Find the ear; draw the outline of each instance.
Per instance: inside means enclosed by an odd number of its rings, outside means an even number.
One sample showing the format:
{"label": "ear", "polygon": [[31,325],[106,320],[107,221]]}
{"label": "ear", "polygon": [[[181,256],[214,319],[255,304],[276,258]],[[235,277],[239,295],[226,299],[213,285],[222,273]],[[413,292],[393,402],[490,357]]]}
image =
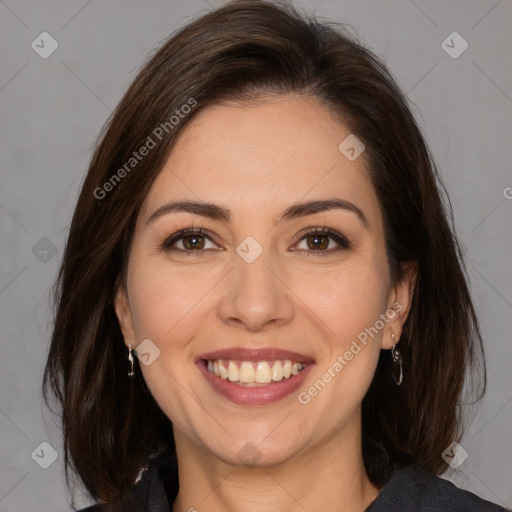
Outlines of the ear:
{"label": "ear", "polygon": [[135,346],[135,336],[133,326],[133,322],[126,288],[122,283],[118,288],[114,300],[114,307],[117,318],[120,325],[126,347],[131,344],[133,349]]}
{"label": "ear", "polygon": [[[411,307],[413,294],[414,292],[417,274],[417,262],[406,262],[402,264],[404,275],[402,280],[394,285],[389,294],[387,309],[385,314],[389,319],[384,330],[381,345],[381,349],[391,349],[394,344],[397,344],[400,339],[405,321],[406,321]],[[392,334],[396,335],[393,341]]]}

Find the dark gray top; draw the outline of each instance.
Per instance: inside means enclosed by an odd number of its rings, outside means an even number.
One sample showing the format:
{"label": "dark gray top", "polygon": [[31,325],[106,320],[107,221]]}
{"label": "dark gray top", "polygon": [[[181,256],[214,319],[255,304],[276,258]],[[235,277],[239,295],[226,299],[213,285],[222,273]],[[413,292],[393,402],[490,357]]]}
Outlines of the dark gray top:
{"label": "dark gray top", "polygon": [[[413,464],[394,472],[388,482],[381,490],[378,496],[364,512],[510,512],[510,510],[485,500],[468,491],[460,489],[450,482],[430,473],[419,466]],[[144,469],[138,481],[133,488],[126,504],[122,505],[119,510],[125,512],[171,512],[171,504],[176,498],[178,487],[170,485],[166,488],[165,483],[177,482],[177,462],[175,456],[171,459],[161,457],[156,457]],[[77,512],[103,512],[104,508],[99,505],[92,505]]]}
{"label": "dark gray top", "polygon": [[458,488],[454,484],[427,471],[416,465],[410,465],[394,473],[391,478],[365,512],[389,512],[393,511],[414,512],[504,512],[508,509],[485,500],[468,491]]}

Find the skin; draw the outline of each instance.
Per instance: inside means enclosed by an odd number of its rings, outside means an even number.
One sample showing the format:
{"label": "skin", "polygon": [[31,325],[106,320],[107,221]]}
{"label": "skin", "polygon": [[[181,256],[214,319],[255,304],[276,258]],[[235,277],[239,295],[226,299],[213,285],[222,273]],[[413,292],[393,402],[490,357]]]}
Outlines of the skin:
{"label": "skin", "polygon": [[[119,287],[114,304],[127,346],[135,347],[148,337],[161,352],[151,365],[140,367],[152,395],[173,424],[179,463],[180,490],[172,511],[326,511],[363,511],[378,494],[364,470],[361,448],[361,402],[371,382],[381,349],[389,350],[399,338],[409,310],[415,275],[411,267],[403,283],[392,285],[385,251],[383,222],[376,195],[368,175],[364,154],[350,162],[337,147],[351,133],[316,98],[293,95],[267,96],[246,104],[226,103],[204,109],[184,128],[165,166],[148,193],[137,220],[128,266],[126,286]],[[311,356],[316,362],[300,391],[307,390],[349,347],[358,334],[374,324],[397,301],[402,308],[308,404],[299,403],[296,393],[270,405],[244,406],[234,404],[214,391],[193,362],[200,355],[216,349],[235,347],[276,347]],[[232,210],[232,223],[210,219],[188,212],[171,212],[147,224],[152,213],[168,201],[188,199],[212,202]],[[277,223],[282,212],[294,203],[335,197],[345,199],[359,207],[367,218],[368,228],[351,210],[335,209]],[[190,252],[164,251],[160,242],[177,231],[190,227],[207,229],[212,238],[199,238],[202,254],[189,248],[193,237],[176,241],[173,247]],[[331,252],[339,244],[329,237],[316,242],[301,233],[305,228],[328,227],[349,238],[352,248]],[[252,236],[264,250],[250,265],[236,253],[236,247],[248,236]],[[244,466],[236,453],[250,442],[257,448],[260,459],[251,467]]]}

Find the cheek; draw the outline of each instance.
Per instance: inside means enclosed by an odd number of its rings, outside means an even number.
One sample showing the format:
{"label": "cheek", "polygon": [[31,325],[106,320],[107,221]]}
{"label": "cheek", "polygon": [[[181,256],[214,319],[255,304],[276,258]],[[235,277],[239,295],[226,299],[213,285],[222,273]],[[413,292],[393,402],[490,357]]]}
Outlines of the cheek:
{"label": "cheek", "polygon": [[194,316],[208,301],[208,291],[212,286],[208,277],[208,273],[201,273],[190,271],[185,268],[177,268],[153,258],[136,257],[133,261],[133,271],[129,276],[130,304],[133,316],[135,334],[138,339],[149,338],[160,344],[170,337],[178,344],[180,339],[186,339],[186,330]]}
{"label": "cheek", "polygon": [[[202,308],[208,307],[208,291],[212,286],[207,277],[182,270],[153,258],[136,255],[133,260],[132,270],[128,277],[128,282],[134,329],[138,342],[148,338],[161,350],[154,364],[140,366],[147,385],[159,406],[173,422],[185,428],[193,423],[194,413],[190,413],[190,396],[197,394],[189,365],[191,354],[191,342],[197,333]],[[182,389],[188,390],[185,394]]]}
{"label": "cheek", "polygon": [[297,271],[290,288],[298,291],[297,295],[304,300],[305,305],[319,317],[326,325],[326,332],[329,336],[346,342],[366,328],[374,324],[386,307],[387,299],[387,269],[378,261],[367,261],[362,258],[354,258],[335,268],[329,269],[319,269],[314,272]]}
{"label": "cheek", "polygon": [[323,353],[322,367],[318,369],[321,375],[326,374],[324,380],[335,383],[331,390],[338,398],[336,403],[341,407],[356,403],[361,400],[373,377],[380,353],[383,331],[386,324],[382,319],[387,304],[387,268],[377,261],[367,262],[361,259],[350,262],[328,274],[306,277],[302,274],[302,288],[298,295],[308,297],[305,301],[308,309],[315,312],[317,318],[316,325],[323,326],[326,342],[320,349]]}

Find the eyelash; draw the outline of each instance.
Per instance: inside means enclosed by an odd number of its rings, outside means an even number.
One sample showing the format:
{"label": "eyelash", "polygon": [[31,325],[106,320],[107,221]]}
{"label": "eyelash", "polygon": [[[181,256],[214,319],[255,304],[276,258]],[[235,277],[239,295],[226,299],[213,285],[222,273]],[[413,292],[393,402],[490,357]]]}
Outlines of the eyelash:
{"label": "eyelash", "polygon": [[[303,250],[315,256],[325,256],[341,250],[346,250],[351,248],[351,244],[347,238],[339,233],[329,228],[321,227],[315,227],[303,232],[297,244],[309,236],[316,235],[326,235],[335,241],[339,246],[338,248],[326,250]],[[162,250],[166,252],[179,252],[187,255],[202,256],[205,250],[185,250],[172,247],[175,243],[189,235],[200,235],[208,238],[211,242],[215,243],[204,228],[188,228],[179,231],[170,236],[165,238],[160,244]]]}

